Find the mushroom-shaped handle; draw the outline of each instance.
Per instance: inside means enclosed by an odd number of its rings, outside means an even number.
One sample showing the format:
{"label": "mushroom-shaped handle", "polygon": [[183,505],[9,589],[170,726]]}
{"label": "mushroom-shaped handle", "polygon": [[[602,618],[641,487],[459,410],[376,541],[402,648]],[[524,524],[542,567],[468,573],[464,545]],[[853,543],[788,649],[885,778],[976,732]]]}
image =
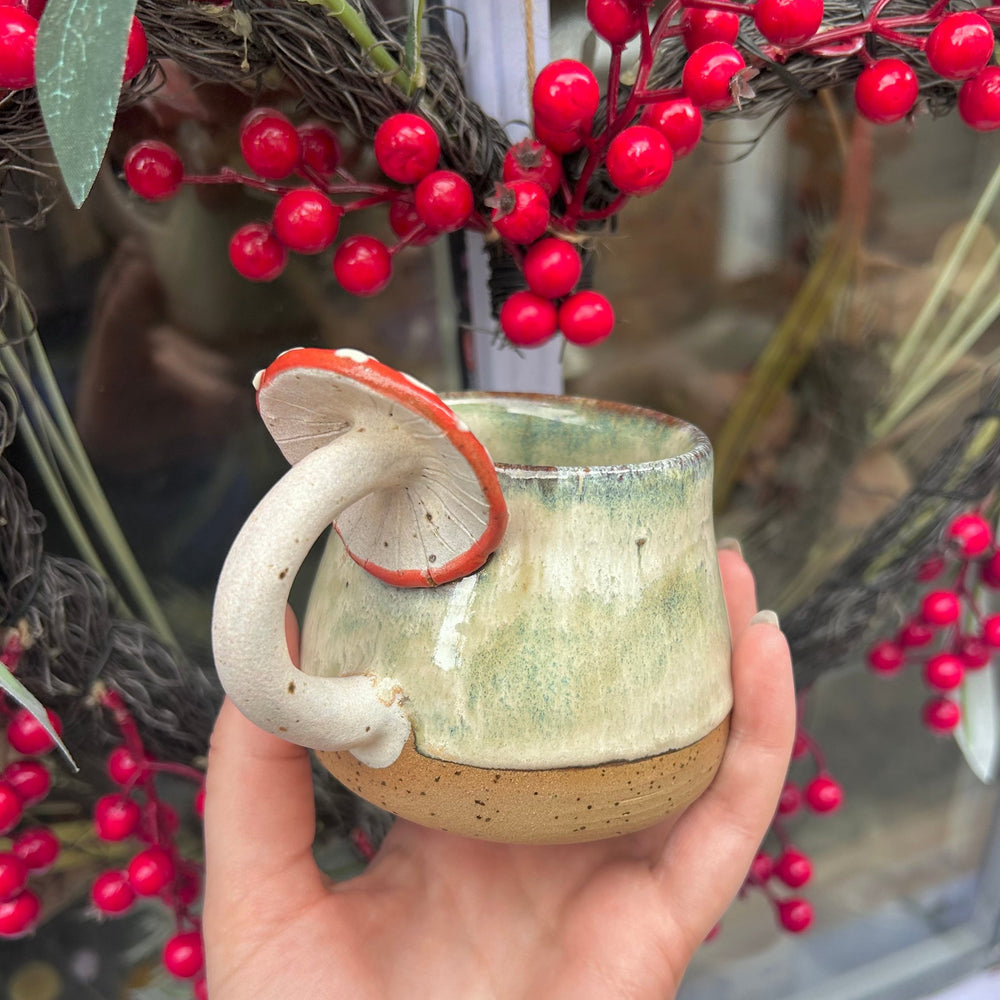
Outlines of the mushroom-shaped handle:
{"label": "mushroom-shaped handle", "polygon": [[290,660],[284,630],[285,607],[295,575],[318,536],[333,522],[354,561],[387,583],[408,587],[439,585],[476,571],[501,541],[508,517],[493,463],[483,446],[436,395],[418,382],[358,352],[298,349],[285,353],[255,379],[259,412],[292,466],[251,513],[232,546],[220,575],[213,612],[213,650],[219,676],[230,699],[256,724],[291,741],[320,750],[350,749],[364,764],[380,768],[394,762],[410,734],[410,723],[397,701],[400,691],[387,679],[364,674],[325,678],[302,673]]}

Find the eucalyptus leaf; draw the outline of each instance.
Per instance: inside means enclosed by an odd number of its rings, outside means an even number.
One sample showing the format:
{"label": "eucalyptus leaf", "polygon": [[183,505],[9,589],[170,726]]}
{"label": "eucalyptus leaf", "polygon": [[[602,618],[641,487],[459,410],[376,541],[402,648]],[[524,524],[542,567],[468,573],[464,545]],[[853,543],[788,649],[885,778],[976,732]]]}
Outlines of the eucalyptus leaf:
{"label": "eucalyptus leaf", "polygon": [[102,162],[112,130],[120,96],[127,43],[136,0],[49,0],[39,25],[35,61],[38,96],[42,114],[62,176],[73,203],[80,208],[89,193]]}
{"label": "eucalyptus leaf", "polygon": [[68,750],[52,726],[45,708],[25,686],[8,670],[0,667],[0,689],[15,701],[29,711],[34,718],[40,723],[48,734],[55,742],[74,772],[79,770]]}
{"label": "eucalyptus leaf", "polygon": [[[979,780],[988,784],[995,780],[1000,762],[1000,687],[994,662],[981,668],[966,670],[959,694],[961,721],[955,732],[955,739],[970,768]],[[995,609],[994,593],[979,585],[972,593],[978,607],[986,613],[992,613]],[[961,623],[964,634],[975,635],[978,631],[978,620],[971,610],[966,610]]]}
{"label": "eucalyptus leaf", "polygon": [[1000,695],[995,666],[989,664],[983,668],[967,671],[960,690],[961,722],[955,733],[956,741],[970,768],[979,780],[988,785],[996,779],[998,762],[1000,758]]}

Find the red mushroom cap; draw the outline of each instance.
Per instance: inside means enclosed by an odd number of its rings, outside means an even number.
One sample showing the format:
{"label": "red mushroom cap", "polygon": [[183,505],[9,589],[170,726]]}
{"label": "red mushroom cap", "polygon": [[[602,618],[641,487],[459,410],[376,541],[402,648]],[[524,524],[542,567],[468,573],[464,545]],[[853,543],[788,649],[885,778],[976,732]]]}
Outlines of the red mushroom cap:
{"label": "red mushroom cap", "polygon": [[476,572],[501,542],[507,523],[507,510],[491,457],[481,443],[441,399],[420,382],[358,351],[296,348],[281,355],[255,379],[258,411],[290,464],[347,432],[371,432],[372,447],[377,449],[379,433],[410,433],[414,451],[421,453],[417,474],[397,485],[370,493],[343,511],[334,526],[353,560],[382,581],[400,587],[432,587]]}

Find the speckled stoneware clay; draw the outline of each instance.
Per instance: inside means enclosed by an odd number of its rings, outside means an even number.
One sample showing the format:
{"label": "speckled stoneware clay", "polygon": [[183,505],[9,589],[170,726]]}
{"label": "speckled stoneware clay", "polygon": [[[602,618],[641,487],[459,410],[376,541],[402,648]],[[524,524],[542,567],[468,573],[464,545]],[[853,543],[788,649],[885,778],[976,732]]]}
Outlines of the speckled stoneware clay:
{"label": "speckled stoneware clay", "polygon": [[[712,782],[725,746],[732,699],[728,624],[718,571],[711,512],[712,456],[706,437],[691,426],[652,411],[579,399],[505,394],[456,394],[445,398],[462,432],[471,432],[491,455],[508,518],[502,540],[478,570],[437,586],[401,589],[368,571],[352,545],[359,529],[338,518],[315,578],[302,630],[301,672],[240,661],[237,619],[274,618],[273,602],[299,563],[279,550],[240,558],[217,596],[216,653],[225,687],[240,707],[260,725],[316,748],[327,767],[358,794],[401,816],[460,834],[510,842],[556,843],[602,838],[642,829],[696,798]],[[431,491],[445,506],[476,506],[478,493],[467,485],[441,486],[436,480]],[[313,702],[345,682],[354,685],[325,725]],[[372,540],[412,529],[407,518],[363,529]],[[290,532],[307,549],[323,519],[316,515]],[[291,517],[281,500],[258,519],[258,532],[270,533],[269,519]],[[268,576],[266,597],[249,593],[243,574]],[[434,525],[439,515],[420,505],[417,519]],[[356,434],[348,460],[362,463]]]}

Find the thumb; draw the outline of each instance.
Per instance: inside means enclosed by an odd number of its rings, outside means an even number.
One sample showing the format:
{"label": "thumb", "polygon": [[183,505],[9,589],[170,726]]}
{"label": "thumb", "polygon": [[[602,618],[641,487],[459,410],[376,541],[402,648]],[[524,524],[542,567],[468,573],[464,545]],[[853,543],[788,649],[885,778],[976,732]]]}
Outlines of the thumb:
{"label": "thumb", "polygon": [[[243,905],[256,906],[262,895],[272,901],[277,898],[295,910],[326,891],[312,852],[315,829],[314,793],[308,751],[257,728],[226,698],[213,731],[208,759],[205,811],[206,893],[206,923],[216,906],[223,914]],[[291,619],[290,647],[296,645],[295,624]],[[280,879],[281,894],[274,893],[274,882]]]}

